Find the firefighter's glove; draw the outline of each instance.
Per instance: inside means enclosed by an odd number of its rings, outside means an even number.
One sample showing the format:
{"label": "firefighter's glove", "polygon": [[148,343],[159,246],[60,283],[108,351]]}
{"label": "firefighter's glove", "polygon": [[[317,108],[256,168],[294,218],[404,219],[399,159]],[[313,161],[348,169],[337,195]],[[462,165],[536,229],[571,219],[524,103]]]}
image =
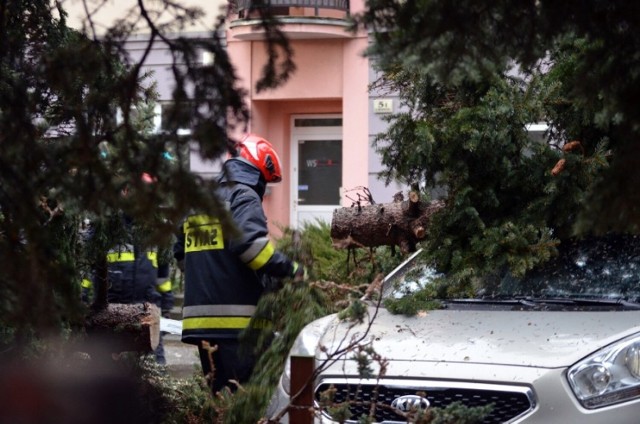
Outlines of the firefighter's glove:
{"label": "firefighter's glove", "polygon": [[298,282],[306,282],[308,279],[308,273],[305,267],[301,264],[297,262],[293,262],[293,281],[297,283]]}

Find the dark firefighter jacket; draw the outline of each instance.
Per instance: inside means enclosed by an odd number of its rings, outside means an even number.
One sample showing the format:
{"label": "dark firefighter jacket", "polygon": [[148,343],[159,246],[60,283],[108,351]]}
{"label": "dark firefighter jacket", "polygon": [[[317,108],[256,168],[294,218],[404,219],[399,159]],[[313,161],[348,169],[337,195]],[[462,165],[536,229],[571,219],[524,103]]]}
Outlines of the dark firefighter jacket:
{"label": "dark firefighter jacket", "polygon": [[173,252],[178,261],[184,261],[185,283],[182,342],[196,344],[202,339],[221,338],[235,338],[248,324],[264,288],[262,281],[263,275],[279,278],[293,275],[294,263],[276,250],[268,237],[267,221],[261,206],[266,184],[258,169],[251,164],[239,158],[232,158],[225,162],[224,171],[219,181],[220,187],[217,194],[225,201],[233,220],[240,234],[233,238],[223,233],[218,218],[202,214],[189,216],[184,223]]}
{"label": "dark firefighter jacket", "polygon": [[[158,253],[155,249],[142,250],[128,240],[111,248],[107,254],[108,288],[108,303],[131,303],[150,302],[156,304],[165,314],[173,308],[173,298],[171,282],[168,278],[169,266],[166,261],[159,260]],[[88,297],[88,290],[96,286],[91,280],[85,279],[82,283],[84,291],[83,297]]]}

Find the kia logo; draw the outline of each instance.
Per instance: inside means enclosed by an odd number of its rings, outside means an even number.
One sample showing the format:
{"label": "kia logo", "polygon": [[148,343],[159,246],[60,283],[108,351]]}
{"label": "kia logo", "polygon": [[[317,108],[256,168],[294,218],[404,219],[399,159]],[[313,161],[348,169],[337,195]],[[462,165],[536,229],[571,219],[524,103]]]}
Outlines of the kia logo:
{"label": "kia logo", "polygon": [[430,404],[429,400],[423,397],[415,395],[406,395],[394,399],[390,406],[402,412],[407,412],[421,410],[425,410],[429,408]]}

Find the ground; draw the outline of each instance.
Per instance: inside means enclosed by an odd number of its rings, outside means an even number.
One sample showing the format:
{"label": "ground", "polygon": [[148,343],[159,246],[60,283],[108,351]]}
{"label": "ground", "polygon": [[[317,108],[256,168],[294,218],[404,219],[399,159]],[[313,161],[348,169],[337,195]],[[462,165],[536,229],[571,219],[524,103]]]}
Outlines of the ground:
{"label": "ground", "polygon": [[200,372],[200,364],[197,347],[193,345],[182,343],[179,335],[166,334],[163,339],[165,350],[165,355],[167,362],[167,368],[170,374],[176,378],[186,378],[192,375],[197,371]]}

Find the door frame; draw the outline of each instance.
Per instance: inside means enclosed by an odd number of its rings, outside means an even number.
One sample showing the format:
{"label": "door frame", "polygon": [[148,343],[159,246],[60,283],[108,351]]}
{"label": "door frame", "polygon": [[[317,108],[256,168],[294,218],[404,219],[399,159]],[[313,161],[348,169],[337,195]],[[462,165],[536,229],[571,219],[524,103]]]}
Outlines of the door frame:
{"label": "door frame", "polygon": [[[290,182],[291,203],[290,212],[290,227],[295,228],[299,225],[298,213],[305,210],[323,213],[332,213],[333,210],[341,205],[318,205],[300,206],[298,203],[298,191],[299,177],[298,170],[299,150],[298,146],[301,139],[306,141],[321,140],[339,140],[344,144],[343,135],[343,126],[337,126],[295,127],[295,119],[329,119],[342,118],[342,114],[300,114],[291,116],[290,126],[291,130],[290,155]],[[344,160],[342,160],[340,166],[343,166]]]}

